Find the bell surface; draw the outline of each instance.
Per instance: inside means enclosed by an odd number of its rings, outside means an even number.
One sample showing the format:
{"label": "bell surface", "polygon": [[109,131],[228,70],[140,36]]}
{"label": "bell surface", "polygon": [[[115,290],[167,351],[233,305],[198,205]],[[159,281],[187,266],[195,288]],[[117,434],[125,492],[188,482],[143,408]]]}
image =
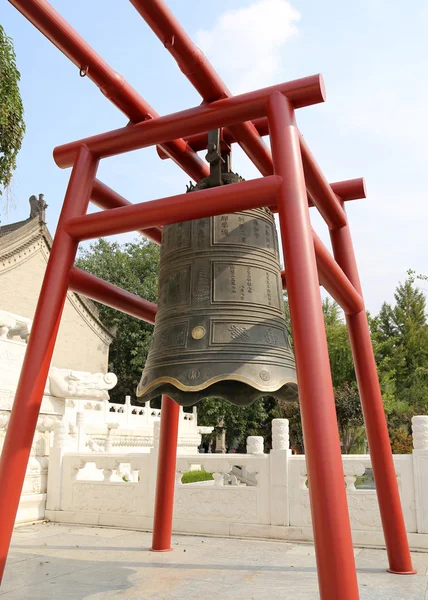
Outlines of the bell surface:
{"label": "bell surface", "polygon": [[163,228],[161,248],[158,299],[158,306],[152,343],[137,391],[140,401],[145,402],[161,394],[166,394],[182,406],[189,406],[207,397],[220,397],[234,404],[245,406],[266,395],[273,395],[278,398],[291,401],[295,399],[297,387],[295,364],[285,323],[277,238],[274,219],[270,209],[262,208],[168,225]]}

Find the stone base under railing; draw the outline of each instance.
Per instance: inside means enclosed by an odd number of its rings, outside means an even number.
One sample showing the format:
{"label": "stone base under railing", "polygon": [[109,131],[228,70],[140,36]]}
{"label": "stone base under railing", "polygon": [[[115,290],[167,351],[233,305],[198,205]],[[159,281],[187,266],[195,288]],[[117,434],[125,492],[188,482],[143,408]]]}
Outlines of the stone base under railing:
{"label": "stone base under railing", "polygon": [[[173,526],[173,533],[178,534],[208,535],[224,537],[267,539],[295,542],[313,542],[313,531],[311,527],[271,526],[273,525],[233,523],[220,521],[212,522],[183,519],[174,519]],[[56,511],[46,510],[46,520],[59,523],[88,525],[147,531],[152,531],[153,519],[149,517],[109,514],[101,514],[67,511]],[[380,530],[352,530],[353,543],[355,547],[366,547],[385,548],[384,533]],[[428,534],[407,533],[409,544],[412,551],[428,551]]]}
{"label": "stone base under railing", "polygon": [[41,494],[30,494],[21,496],[16,519],[16,523],[21,523],[32,522],[45,519],[45,509],[47,496],[46,492]]}

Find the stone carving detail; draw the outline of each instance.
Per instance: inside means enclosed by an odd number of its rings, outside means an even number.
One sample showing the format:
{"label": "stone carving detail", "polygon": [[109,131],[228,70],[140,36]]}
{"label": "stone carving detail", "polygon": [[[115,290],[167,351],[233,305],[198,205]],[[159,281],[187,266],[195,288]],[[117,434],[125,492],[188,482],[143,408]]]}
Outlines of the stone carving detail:
{"label": "stone carving detail", "polygon": [[47,487],[47,477],[48,459],[45,457],[40,457],[30,456],[27,469],[22,492],[23,495],[32,494],[39,494],[46,493]]}
{"label": "stone carving detail", "polygon": [[413,416],[412,421],[413,445],[414,449],[428,449],[428,416]]}
{"label": "stone carving detail", "polygon": [[226,478],[225,476],[230,473],[232,469],[232,465],[225,459],[213,459],[215,460],[205,462],[203,466],[206,471],[213,474],[214,484],[217,487],[223,486]]}
{"label": "stone carving detail", "polygon": [[247,436],[247,444],[246,448],[247,454],[261,455],[264,454],[264,438],[261,436]]}
{"label": "stone carving detail", "polygon": [[113,472],[120,468],[120,459],[111,458],[106,456],[97,457],[95,461],[96,468],[102,470],[103,472],[104,481],[110,481],[113,473]]}
{"label": "stone carving detail", "polygon": [[44,415],[40,417],[39,418],[37,422],[37,431],[42,432],[40,433],[50,432],[54,430],[57,423],[57,418],[54,416],[50,416]]}
{"label": "stone carving detail", "polygon": [[82,459],[78,456],[74,456],[70,459],[71,479],[73,481],[75,481],[77,477],[79,470],[83,469],[86,465],[86,461]]}
{"label": "stone carving detail", "polygon": [[64,419],[61,419],[56,422],[54,429],[53,442],[53,448],[64,448],[66,445],[68,437],[68,425]]}
{"label": "stone carving detail", "polygon": [[[376,493],[367,493],[356,492],[347,495],[351,527],[354,529],[362,529],[367,530],[371,528],[377,529],[381,529],[381,520],[378,506]],[[302,517],[302,521],[299,525],[312,525],[309,494],[307,489],[306,494],[302,494],[301,499],[302,509],[301,513]]]}
{"label": "stone carving detail", "polygon": [[0,413],[0,430],[4,429],[5,430],[6,430],[9,422],[10,414],[11,413]]}
{"label": "stone carving detail", "polygon": [[30,219],[36,218],[38,215],[42,221],[45,221],[45,211],[48,206],[44,199],[44,194],[39,194],[38,199],[34,194],[29,198],[30,208]]}
{"label": "stone carving detail", "polygon": [[243,488],[232,486],[217,488],[200,488],[190,487],[183,485],[177,489],[174,512],[175,517],[194,519],[211,519],[215,520],[254,523],[258,522],[257,492],[255,488]]}
{"label": "stone carving detail", "polygon": [[10,329],[13,329],[16,325],[16,320],[10,314],[6,313],[0,311],[0,338],[7,338]]}
{"label": "stone carving detail", "polygon": [[347,491],[356,491],[355,483],[357,476],[361,476],[365,474],[366,467],[360,462],[343,461],[343,465],[344,475]]}
{"label": "stone carving detail", "polygon": [[232,468],[227,459],[218,458],[218,459],[209,460],[204,463],[203,467],[207,472],[212,473],[221,473],[225,474],[230,472]]}
{"label": "stone carving detail", "polygon": [[106,513],[137,514],[141,509],[142,499],[138,491],[138,485],[130,482],[122,486],[112,485],[105,485],[101,483],[90,483],[78,482],[73,485],[73,508],[86,512]]}
{"label": "stone carving detail", "polygon": [[63,398],[85,398],[97,400],[109,400],[108,390],[112,389],[117,384],[117,376],[113,373],[104,374],[100,373],[92,374],[88,372],[76,371],[65,369],[51,368],[49,375],[49,394],[56,397]]}
{"label": "stone carving detail", "polygon": [[280,450],[289,449],[289,423],[288,419],[272,419],[272,434],[273,450]]}

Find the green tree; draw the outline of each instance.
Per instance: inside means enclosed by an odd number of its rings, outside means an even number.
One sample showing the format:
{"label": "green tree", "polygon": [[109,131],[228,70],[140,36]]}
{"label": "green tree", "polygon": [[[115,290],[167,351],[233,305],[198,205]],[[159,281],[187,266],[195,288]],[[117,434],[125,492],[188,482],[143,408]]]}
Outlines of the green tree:
{"label": "green tree", "polygon": [[198,411],[198,422],[200,425],[215,426],[216,429],[212,436],[212,440],[220,426],[223,425],[226,431],[226,444],[228,448],[236,448],[238,452],[245,452],[246,442],[247,437],[253,435],[264,435],[267,446],[269,446],[270,439],[270,422],[272,418],[270,409],[270,405],[273,399],[268,397],[257,401],[247,407],[241,407],[233,405],[220,398],[209,398],[204,400],[197,405]]}
{"label": "green tree", "polygon": [[[124,289],[153,302],[157,301],[157,286],[159,255],[159,247],[142,237],[132,242],[121,245],[116,242],[109,242],[104,239],[100,239],[90,245],[89,249],[82,250],[76,262],[78,267]],[[105,325],[115,329],[115,338],[111,345],[109,355],[109,367],[118,377],[118,384],[110,393],[113,402],[123,402],[125,395],[134,396],[151,343],[153,326],[123,313],[99,304],[100,317]]]}
{"label": "green tree", "polygon": [[25,132],[24,113],[19,87],[20,74],[16,66],[16,57],[12,40],[6,34],[2,26],[0,24],[0,196],[3,189],[8,187],[11,181],[13,172],[16,167],[16,158],[22,144],[23,137]]}
{"label": "green tree", "polygon": [[[349,342],[347,328],[345,324],[342,311],[336,302],[326,298],[323,302],[323,311],[333,384],[335,391],[335,398],[339,429],[341,437],[343,453],[349,453],[354,450],[364,438],[362,429],[363,421],[359,397],[355,382],[355,374],[351,350]],[[304,453],[303,436],[301,422],[300,406],[298,402],[288,403],[278,401],[273,408],[271,417],[275,416],[289,419],[290,425],[290,444],[297,453]]]}
{"label": "green tree", "polygon": [[365,444],[365,435],[363,427],[364,423],[361,404],[358,391],[356,384],[351,384],[345,382],[335,389],[334,393],[338,425],[343,454],[349,454],[358,449],[359,451]]}
{"label": "green tree", "polygon": [[396,439],[402,435],[409,436],[411,428],[410,421],[413,415],[426,413],[428,409],[428,325],[426,313],[426,300],[422,291],[416,287],[411,273],[407,280],[397,286],[394,296],[395,306],[384,303],[377,317],[371,320],[372,334],[391,438]]}
{"label": "green tree", "polygon": [[347,382],[355,382],[355,375],[352,353],[349,341],[347,328],[344,322],[343,313],[338,304],[326,297],[323,302],[323,309],[329,355],[333,384],[334,387],[340,386]]}
{"label": "green tree", "polygon": [[[344,382],[341,386],[335,388],[334,393],[338,426],[342,447],[342,453],[348,454],[365,449],[365,441],[364,424],[361,405],[357,388],[355,383]],[[274,411],[274,416],[281,418],[287,418],[289,421],[290,433],[290,444],[292,448],[296,453],[300,454],[304,453],[303,435],[301,421],[300,405],[298,402],[286,403],[279,401]]]}

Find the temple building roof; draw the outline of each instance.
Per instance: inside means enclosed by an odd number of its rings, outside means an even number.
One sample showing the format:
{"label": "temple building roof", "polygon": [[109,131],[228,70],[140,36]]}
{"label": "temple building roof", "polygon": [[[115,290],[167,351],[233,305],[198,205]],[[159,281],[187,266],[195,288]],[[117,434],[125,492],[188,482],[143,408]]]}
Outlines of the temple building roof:
{"label": "temple building roof", "polygon": [[[0,284],[2,300],[1,304],[8,302],[8,296],[12,297],[16,290],[12,290],[12,283],[15,279],[12,272],[16,271],[16,287],[22,288],[30,283],[27,278],[38,279],[38,285],[33,285],[35,291],[31,293],[37,297],[44,271],[47,264],[53,241],[45,221],[45,213],[47,206],[41,193],[38,197],[30,196],[30,215],[27,219],[6,225],[0,225]],[[98,309],[95,303],[89,299],[73,292],[68,291],[67,298],[87,324],[108,347],[115,334],[101,322]],[[24,263],[30,264],[31,259],[35,260],[37,254],[39,258],[35,261],[40,268],[37,272],[28,266],[24,268]],[[15,313],[12,302],[9,298],[9,306],[2,307]],[[28,312],[32,312],[31,305],[35,306],[36,298],[32,302],[28,302]],[[33,318],[33,314],[26,314],[29,318]],[[41,253],[43,260],[39,257]]]}

